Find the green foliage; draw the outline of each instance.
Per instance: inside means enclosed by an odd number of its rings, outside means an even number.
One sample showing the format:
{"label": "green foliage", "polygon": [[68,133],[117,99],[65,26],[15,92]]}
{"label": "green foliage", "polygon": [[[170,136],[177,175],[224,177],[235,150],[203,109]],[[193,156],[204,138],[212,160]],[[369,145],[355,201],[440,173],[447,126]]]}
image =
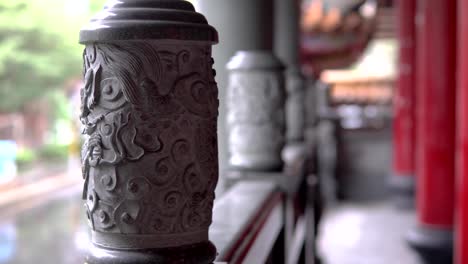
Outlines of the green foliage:
{"label": "green foliage", "polygon": [[39,161],[44,161],[48,162],[53,161],[62,161],[67,159],[69,155],[69,150],[70,146],[65,144],[66,145],[56,144],[47,144],[37,149],[21,148],[16,154],[16,163],[20,170],[27,168],[33,165]]}
{"label": "green foliage", "polygon": [[59,160],[64,160],[68,157],[68,153],[69,145],[52,144],[48,144],[43,146],[37,150],[37,156],[42,160],[50,161]]}
{"label": "green foliage", "polygon": [[37,155],[35,151],[30,149],[24,148],[25,149],[20,149],[17,153],[16,158],[16,162],[19,168],[21,169],[30,165],[34,163],[37,159]]}
{"label": "green foliage", "polygon": [[107,0],[94,0],[90,1],[90,10],[92,14],[94,14],[102,10],[104,5]]}
{"label": "green foliage", "polygon": [[92,12],[101,8],[104,0],[63,0],[0,0],[0,112],[7,112],[19,110],[26,103],[45,94],[45,90],[62,87],[65,81],[71,78],[79,78],[82,64],[81,60],[82,48],[78,41],[79,30],[88,20]]}
{"label": "green foliage", "polygon": [[61,91],[57,90],[55,90],[46,94],[48,104],[50,105],[53,110],[52,117],[52,119],[57,120],[70,120],[72,119],[72,115],[70,102],[68,98],[67,99],[66,94]]}

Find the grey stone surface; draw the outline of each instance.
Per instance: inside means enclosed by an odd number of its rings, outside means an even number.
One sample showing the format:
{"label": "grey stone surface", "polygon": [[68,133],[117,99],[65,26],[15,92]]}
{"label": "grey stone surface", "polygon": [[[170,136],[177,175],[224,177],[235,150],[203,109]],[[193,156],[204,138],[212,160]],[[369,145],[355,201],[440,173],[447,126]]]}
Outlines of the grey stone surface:
{"label": "grey stone surface", "polygon": [[318,123],[317,130],[317,145],[318,175],[321,185],[321,193],[324,198],[324,201],[328,204],[334,204],[337,200],[337,188],[338,188],[336,179],[338,151],[337,147],[336,136],[335,138],[337,128],[334,122],[327,120],[322,120]]}
{"label": "grey stone surface", "polygon": [[382,202],[362,203],[345,203],[333,208],[327,210],[322,221],[319,236],[319,252],[325,264],[421,264],[420,260],[414,251],[410,249],[405,240],[409,230],[415,225],[415,212],[395,209],[394,204],[390,201],[380,201]]}
{"label": "grey stone surface", "polygon": [[275,28],[274,41],[274,52],[285,65],[287,69],[285,75],[287,95],[286,106],[286,138],[288,143],[293,142],[300,142],[304,140],[305,118],[305,78],[301,72],[300,68],[299,55],[300,29],[299,25],[300,21],[300,10],[299,1],[295,1],[275,0],[275,11],[274,24]]}
{"label": "grey stone surface", "polygon": [[[220,171],[226,170],[228,166],[228,141],[226,121],[228,74],[227,70],[225,66],[238,50],[271,50],[273,46],[273,1],[269,0],[194,0],[195,6],[198,11],[205,15],[207,19],[218,31],[220,40],[219,44],[213,47],[213,56],[215,60],[214,67],[218,73],[217,80],[219,89],[220,111],[218,124],[219,146],[219,159]],[[222,178],[220,184],[218,184],[217,193],[221,193],[223,189]]]}
{"label": "grey stone surface", "polygon": [[293,142],[289,143],[283,148],[282,153],[282,158],[283,160],[286,165],[290,164],[294,164],[294,162],[301,159],[307,155],[309,145],[303,142]]}
{"label": "grey stone surface", "polygon": [[274,182],[262,181],[246,181],[238,184],[225,193],[223,197],[218,201],[214,208],[213,219],[213,223],[210,232],[210,239],[216,244],[218,251],[218,259],[224,259],[233,246],[235,241],[239,241],[242,232],[246,229],[250,222],[267,199],[277,188]]}
{"label": "grey stone surface", "polygon": [[260,171],[265,170],[269,171],[281,169],[282,165],[281,152],[285,143],[285,115],[284,110],[285,98],[283,66],[279,60],[269,51],[239,51],[227,65],[230,71],[228,93],[228,104],[227,121],[229,133],[229,165],[236,168]]}
{"label": "grey stone surface", "polygon": [[[287,96],[285,113],[286,111],[286,136],[287,142],[302,142],[304,139],[304,135],[306,119],[306,106],[305,108],[306,100],[305,78],[299,70],[291,69],[285,73]],[[309,101],[306,103],[310,103]]]}
{"label": "grey stone surface", "polygon": [[[83,92],[83,113],[81,117],[87,141],[83,147],[83,164],[85,183],[84,196],[88,215],[93,232],[93,242],[105,247],[131,248],[172,247],[188,243],[197,243],[208,239],[208,227],[211,221],[212,204],[218,175],[216,135],[217,101],[217,91],[211,70],[210,46],[193,46],[175,42],[149,42],[88,45],[86,49],[86,83]],[[168,70],[166,60],[172,60],[174,71]],[[121,60],[129,62],[125,64],[114,63]]]}
{"label": "grey stone surface", "polygon": [[299,1],[291,0],[286,1],[284,0],[274,0],[274,27],[275,31],[274,38],[274,52],[287,67],[299,67],[299,62],[300,18],[300,8]]}
{"label": "grey stone surface", "polygon": [[319,101],[317,96],[319,83],[314,77],[310,77],[306,80],[305,87],[305,93],[304,97],[305,103],[305,135],[306,141],[313,141],[313,138],[317,136],[313,133],[315,133],[318,116]]}
{"label": "grey stone surface", "polygon": [[391,130],[391,126],[387,126],[379,130],[369,129],[345,130],[341,129],[339,133],[340,137],[340,146],[339,175],[338,182],[341,194],[347,199],[358,201],[369,201],[386,198],[390,194],[388,186],[388,179],[391,169],[392,159],[391,155],[392,151]]}
{"label": "grey stone surface", "polygon": [[116,1],[110,0],[105,5],[104,10],[97,14],[80,32],[80,43],[105,42],[123,40],[147,40],[152,39],[165,40],[169,39],[173,40],[204,41],[217,42],[218,38],[216,30],[208,24],[204,16],[196,12],[193,6],[190,2],[182,0],[146,0],[132,1],[124,0]]}
{"label": "grey stone surface", "polygon": [[218,175],[217,123],[218,107],[218,93],[210,47],[217,42],[217,31],[207,23],[203,15],[196,13],[191,3],[180,0],[136,0],[109,1],[105,9],[80,32],[80,42],[85,44],[84,61],[85,84],[81,91],[81,119],[85,141],[82,150],[83,177],[85,181],[83,194],[87,216],[92,232],[92,242],[98,246],[111,249],[128,250],[173,248],[207,242]]}

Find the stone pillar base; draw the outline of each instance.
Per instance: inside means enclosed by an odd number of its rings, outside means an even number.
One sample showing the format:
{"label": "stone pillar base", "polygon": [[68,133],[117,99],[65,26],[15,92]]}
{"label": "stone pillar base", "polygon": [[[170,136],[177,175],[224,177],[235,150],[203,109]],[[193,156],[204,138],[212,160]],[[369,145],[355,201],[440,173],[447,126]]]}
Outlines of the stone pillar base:
{"label": "stone pillar base", "polygon": [[86,264],[166,264],[174,263],[189,264],[206,264],[213,263],[216,257],[217,253],[215,246],[210,241],[181,247],[161,249],[137,250],[117,250],[107,249],[92,245],[90,249],[89,254],[86,258]]}
{"label": "stone pillar base", "polygon": [[439,228],[424,226],[426,227],[419,226],[409,232],[407,239],[408,244],[416,251],[421,258],[425,264],[429,264],[452,263],[453,255],[453,233],[451,230],[437,229]]}
{"label": "stone pillar base", "polygon": [[389,188],[391,192],[393,202],[397,208],[402,209],[415,209],[415,188],[416,190],[415,175],[401,175],[393,174],[390,178],[388,182]]}
{"label": "stone pillar base", "polygon": [[306,142],[302,141],[299,141],[295,142],[288,142],[283,149],[282,154],[282,158],[285,164],[289,164],[294,161],[301,157],[305,156],[307,152],[308,151]]}

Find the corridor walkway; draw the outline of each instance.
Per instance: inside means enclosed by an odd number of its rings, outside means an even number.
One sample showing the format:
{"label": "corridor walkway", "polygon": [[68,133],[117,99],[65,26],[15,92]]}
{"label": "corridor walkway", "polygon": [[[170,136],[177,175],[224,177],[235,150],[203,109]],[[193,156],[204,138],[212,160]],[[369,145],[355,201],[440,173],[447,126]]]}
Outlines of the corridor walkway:
{"label": "corridor walkway", "polygon": [[324,220],[320,229],[319,243],[320,253],[325,264],[420,264],[419,260],[412,250],[409,249],[405,241],[405,236],[407,232],[415,223],[415,212],[410,210],[404,211],[398,210],[388,201],[381,201],[379,202],[357,203],[345,203],[328,210],[324,216]]}

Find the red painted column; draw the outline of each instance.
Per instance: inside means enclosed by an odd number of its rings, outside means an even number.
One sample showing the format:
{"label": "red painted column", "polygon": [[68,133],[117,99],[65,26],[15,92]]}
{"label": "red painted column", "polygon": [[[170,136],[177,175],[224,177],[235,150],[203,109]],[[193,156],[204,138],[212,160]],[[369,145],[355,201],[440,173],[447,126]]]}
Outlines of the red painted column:
{"label": "red painted column", "polygon": [[456,59],[456,36],[455,1],[426,0],[422,10],[424,23],[421,34],[421,45],[425,47],[420,61],[421,73],[420,84],[418,88],[419,101],[418,114],[419,118],[418,127],[418,136],[419,140],[417,172],[418,172],[418,185],[420,189],[417,196],[419,221],[424,224],[446,228],[452,228],[453,224],[454,200],[454,189],[455,123]]}
{"label": "red painted column", "polygon": [[457,164],[457,198],[456,223],[455,257],[455,264],[464,264],[468,263],[468,0],[458,0],[458,52],[457,56],[458,60],[458,93],[459,103],[457,108],[458,112],[458,121]]}
{"label": "red painted column", "polygon": [[399,200],[413,204],[413,200],[415,175],[415,140],[416,126],[415,122],[416,102],[416,30],[415,26],[416,8],[416,0],[397,0],[396,5],[398,24],[399,56],[398,78],[394,100],[393,142],[393,169],[394,173],[391,179],[391,186],[397,198],[404,198]]}
{"label": "red painted column", "polygon": [[426,0],[419,0],[417,4],[419,25],[417,31],[418,54],[417,107],[417,162],[416,166],[417,184],[417,206],[418,226],[408,237],[410,243],[420,254],[427,263],[451,263],[452,249],[452,234],[454,219],[454,191],[455,169],[455,116],[456,66],[456,1]]}

